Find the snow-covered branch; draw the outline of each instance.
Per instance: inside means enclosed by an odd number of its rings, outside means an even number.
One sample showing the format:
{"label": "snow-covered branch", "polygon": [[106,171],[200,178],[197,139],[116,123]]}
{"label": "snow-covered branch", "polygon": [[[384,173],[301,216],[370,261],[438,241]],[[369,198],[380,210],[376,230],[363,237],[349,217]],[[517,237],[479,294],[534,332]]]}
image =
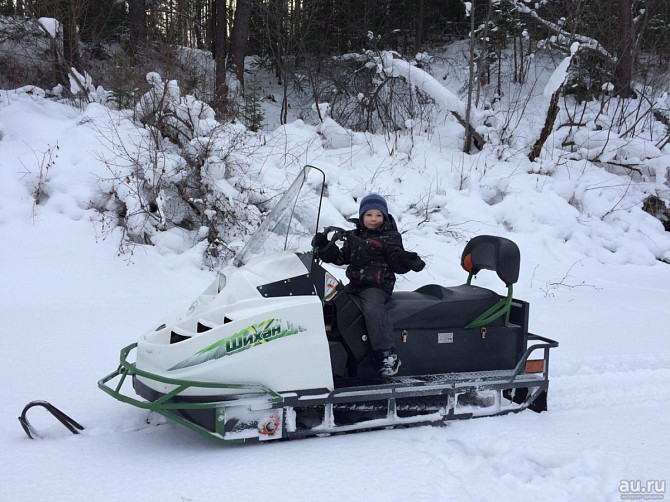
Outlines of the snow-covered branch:
{"label": "snow-covered branch", "polygon": [[426,72],[404,60],[395,56],[398,54],[391,51],[386,51],[381,53],[381,60],[383,67],[383,71],[388,75],[395,78],[400,77],[429,95],[442,106],[451,112],[455,112],[464,117],[466,110],[466,105],[453,93],[446,88],[439,82]]}
{"label": "snow-covered branch", "polygon": [[559,111],[558,102],[561,88],[567,79],[569,68],[580,47],[579,42],[574,42],[571,46],[570,50],[571,54],[562,61],[552,74],[543,91],[543,95],[549,102],[544,126],[537,141],[534,144],[528,157],[531,162],[535,160],[541,152],[542,148],[552,131],[557,116]]}
{"label": "snow-covered branch", "polygon": [[558,42],[563,45],[568,46],[574,42],[579,42],[581,48],[589,50],[613,62],[617,62],[617,57],[605,49],[599,41],[591,37],[575,33],[571,33],[565,30],[558,24],[543,18],[533,9],[527,5],[517,0],[510,0],[511,4],[517,8],[519,12],[528,15],[557,35]]}
{"label": "snow-covered branch", "polygon": [[[385,51],[381,53],[380,61],[381,69],[387,75],[394,78],[402,78],[422,91],[429,95],[441,106],[451,112],[461,125],[470,130],[480,149],[486,142],[482,136],[478,133],[472,123],[468,124],[465,122],[466,110],[466,105],[456,95],[446,88],[437,80],[425,71],[398,57],[398,54],[392,51]],[[475,113],[471,112],[472,116],[476,116],[476,109],[472,109]]]}

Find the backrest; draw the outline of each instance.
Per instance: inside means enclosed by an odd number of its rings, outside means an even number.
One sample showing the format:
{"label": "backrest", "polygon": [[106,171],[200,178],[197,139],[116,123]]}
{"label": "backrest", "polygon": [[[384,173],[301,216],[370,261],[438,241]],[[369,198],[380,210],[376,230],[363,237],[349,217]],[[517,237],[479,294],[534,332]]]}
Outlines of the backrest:
{"label": "backrest", "polygon": [[518,246],[512,241],[508,239],[496,236],[486,235],[483,235],[472,238],[466,245],[461,256],[461,265],[471,276],[476,274],[482,269],[494,270],[500,278],[508,287],[517,282],[519,274],[520,264],[520,252]]}

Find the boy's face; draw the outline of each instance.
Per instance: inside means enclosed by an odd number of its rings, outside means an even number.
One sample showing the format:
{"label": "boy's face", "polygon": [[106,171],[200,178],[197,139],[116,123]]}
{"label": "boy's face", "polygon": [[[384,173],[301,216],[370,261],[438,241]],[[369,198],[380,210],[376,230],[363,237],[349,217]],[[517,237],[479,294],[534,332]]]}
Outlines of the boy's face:
{"label": "boy's face", "polygon": [[383,213],[379,210],[375,209],[372,209],[365,212],[363,216],[363,224],[366,228],[371,229],[375,229],[382,225],[384,221]]}

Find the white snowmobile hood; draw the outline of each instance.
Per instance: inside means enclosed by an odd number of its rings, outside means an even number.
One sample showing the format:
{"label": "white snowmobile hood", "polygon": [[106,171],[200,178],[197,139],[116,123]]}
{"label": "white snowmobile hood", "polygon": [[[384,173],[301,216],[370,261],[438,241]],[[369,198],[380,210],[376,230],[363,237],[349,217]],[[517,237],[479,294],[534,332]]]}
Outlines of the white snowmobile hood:
{"label": "white snowmobile hood", "polygon": [[[262,384],[278,392],[307,389],[333,389],[333,384],[328,346],[323,319],[321,302],[317,295],[276,296],[264,297],[258,287],[307,274],[308,270],[297,255],[291,251],[255,258],[242,267],[227,267],[222,273],[193,303],[189,309],[162,321],[139,339],[137,353],[137,368],[170,378],[210,382],[245,383]],[[149,386],[162,393],[172,390],[171,386],[143,380]]]}

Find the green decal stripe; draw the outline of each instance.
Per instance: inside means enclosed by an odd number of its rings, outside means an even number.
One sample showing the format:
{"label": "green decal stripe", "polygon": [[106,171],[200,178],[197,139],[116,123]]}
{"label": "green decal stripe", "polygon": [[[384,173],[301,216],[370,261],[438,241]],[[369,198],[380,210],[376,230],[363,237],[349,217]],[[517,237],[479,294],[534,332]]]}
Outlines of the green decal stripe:
{"label": "green decal stripe", "polygon": [[237,337],[251,335],[259,331],[263,331],[276,319],[272,318],[261,322],[254,325],[249,326],[238,332],[228,337],[218,341],[211,345],[200,350],[197,354],[202,354],[207,352],[227,343],[229,341]]}
{"label": "green decal stripe", "polygon": [[180,369],[197,365],[208,361],[215,360],[255,347],[267,342],[295,334],[306,330],[302,328],[288,323],[288,329],[282,329],[282,320],[274,317],[247,327],[203,349],[172,367],[168,370]]}

